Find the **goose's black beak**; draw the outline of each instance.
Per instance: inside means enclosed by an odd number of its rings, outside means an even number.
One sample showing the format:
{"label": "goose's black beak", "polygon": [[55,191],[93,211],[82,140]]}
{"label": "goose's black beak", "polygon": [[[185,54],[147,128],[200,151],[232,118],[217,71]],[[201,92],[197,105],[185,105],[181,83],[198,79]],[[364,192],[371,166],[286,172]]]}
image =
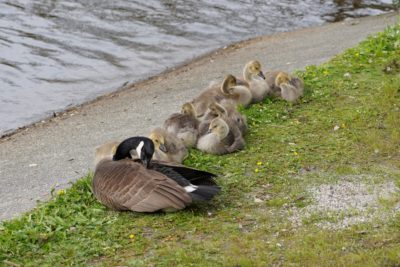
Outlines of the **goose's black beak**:
{"label": "goose's black beak", "polygon": [[208,129],[207,134],[211,133],[212,132],[211,129]]}
{"label": "goose's black beak", "polygon": [[149,167],[150,161],[146,156],[147,155],[142,154],[140,159],[143,165],[147,168]]}
{"label": "goose's black beak", "polygon": [[162,152],[167,153],[168,152],[164,144],[160,144],[159,148]]}
{"label": "goose's black beak", "polygon": [[143,165],[147,168],[149,168],[150,161],[146,159],[145,159],[141,161],[143,162]]}
{"label": "goose's black beak", "polygon": [[258,74],[258,76],[265,80],[266,79],[263,73],[262,72],[261,70]]}

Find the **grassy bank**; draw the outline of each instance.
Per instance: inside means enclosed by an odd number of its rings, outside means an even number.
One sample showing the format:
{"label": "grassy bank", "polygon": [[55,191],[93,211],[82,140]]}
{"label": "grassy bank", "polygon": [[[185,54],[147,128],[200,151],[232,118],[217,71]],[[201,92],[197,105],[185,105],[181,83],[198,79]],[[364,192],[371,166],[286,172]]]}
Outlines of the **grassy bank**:
{"label": "grassy bank", "polygon": [[209,205],[197,206],[172,214],[150,214],[120,213],[107,210],[93,198],[90,187],[91,175],[82,179],[66,192],[55,192],[54,199],[20,218],[0,224],[0,264],[17,266],[76,265],[112,266],[116,265],[139,266],[258,266],[273,265],[336,266],[340,265],[363,266],[397,266],[400,262],[400,196],[398,189],[400,179],[400,26],[396,26],[365,41],[321,66],[311,66],[299,74],[306,83],[306,94],[300,104],[293,105],[277,100],[267,100],[244,111],[248,118],[250,128],[246,150],[231,155],[215,156],[193,151],[185,164],[218,173],[223,192]]}

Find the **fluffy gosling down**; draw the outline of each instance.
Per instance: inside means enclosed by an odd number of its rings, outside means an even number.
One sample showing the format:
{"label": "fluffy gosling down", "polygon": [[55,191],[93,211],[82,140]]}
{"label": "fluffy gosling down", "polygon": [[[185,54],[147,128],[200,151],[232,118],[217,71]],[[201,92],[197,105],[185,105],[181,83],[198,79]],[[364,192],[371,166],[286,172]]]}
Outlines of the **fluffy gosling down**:
{"label": "fluffy gosling down", "polygon": [[240,104],[246,107],[251,103],[252,95],[247,86],[242,84],[238,84],[236,78],[231,75],[227,75],[223,80],[222,84],[214,84],[209,87],[205,90],[198,96],[192,100],[192,103],[195,108],[198,117],[200,118],[204,116],[207,110],[209,105],[214,102],[218,103],[225,100],[230,100],[236,103],[236,104]]}
{"label": "fluffy gosling down", "polygon": [[212,120],[217,117],[221,117],[226,121],[231,121],[232,124],[236,124],[243,136],[247,131],[247,121],[246,116],[241,114],[237,109],[235,104],[230,101],[222,101],[220,104],[215,102],[210,104],[207,112],[199,126],[198,132],[200,136],[205,135],[208,130],[210,124]]}
{"label": "fluffy gosling down", "polygon": [[185,103],[182,107],[181,112],[172,114],[168,119],[164,121],[163,127],[166,131],[172,134],[181,139],[185,147],[189,148],[194,147],[197,141],[199,122],[194,107],[191,103]]}
{"label": "fluffy gosling down", "polygon": [[289,102],[296,102],[299,98],[303,96],[304,90],[304,83],[300,78],[292,76],[287,73],[279,71],[274,71],[272,72],[266,73],[266,77],[267,81],[271,88],[271,94],[277,97],[279,97]]}
{"label": "fluffy gosling down", "polygon": [[181,139],[177,138],[175,135],[170,133],[164,129],[160,127],[156,128],[150,133],[149,138],[153,141],[155,146],[154,159],[157,160],[169,162],[182,163],[184,159],[188,156],[188,150],[185,146]]}
{"label": "fluffy gosling down", "polygon": [[260,62],[256,60],[252,60],[245,65],[243,71],[243,79],[245,80],[240,82],[247,85],[251,93],[252,97],[252,103],[257,103],[262,101],[266,98],[270,91],[270,87],[265,80],[265,77],[262,71],[262,67]]}
{"label": "fluffy gosling down", "polygon": [[234,152],[243,149],[245,145],[245,142],[239,128],[234,124],[230,123],[222,118],[218,117],[211,121],[208,132],[204,135],[199,138],[197,145],[198,149],[207,153],[220,155]]}
{"label": "fluffy gosling down", "polygon": [[[92,186],[94,195],[99,201],[110,209],[123,211],[128,210],[138,212],[173,211],[182,209],[189,205],[194,201],[210,201],[220,190],[214,180],[215,174],[186,167],[182,165],[159,162],[152,160],[154,149],[154,144],[149,138],[143,137],[133,137],[125,140],[116,147],[115,145],[108,143],[96,150],[96,158],[100,159],[96,166]],[[139,159],[131,159],[132,150]]]}

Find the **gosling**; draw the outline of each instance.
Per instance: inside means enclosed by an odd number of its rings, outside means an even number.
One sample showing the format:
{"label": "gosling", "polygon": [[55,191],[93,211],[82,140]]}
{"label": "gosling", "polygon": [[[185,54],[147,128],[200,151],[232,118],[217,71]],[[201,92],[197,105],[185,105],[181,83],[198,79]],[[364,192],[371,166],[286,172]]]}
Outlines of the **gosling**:
{"label": "gosling", "polygon": [[304,83],[300,78],[292,76],[285,72],[278,71],[274,71],[266,74],[267,78],[267,82],[271,85],[271,93],[276,97],[281,98],[289,102],[296,102],[299,98],[303,96],[304,90]]}
{"label": "gosling", "polygon": [[185,146],[181,140],[174,135],[168,132],[164,129],[157,127],[150,133],[149,138],[153,141],[155,146],[154,159],[156,160],[168,162],[182,163],[184,159],[188,156],[188,150]]}
{"label": "gosling", "polygon": [[214,84],[201,93],[199,96],[192,100],[192,103],[195,108],[198,117],[200,118],[204,116],[207,110],[209,105],[214,102],[218,103],[224,100],[231,100],[237,104],[244,105],[242,106],[247,107],[251,102],[252,96],[250,91],[248,87],[244,85],[238,84],[236,78],[231,75],[227,75],[224,79],[221,85]]}
{"label": "gosling", "polygon": [[182,107],[181,112],[172,114],[168,119],[164,121],[163,127],[166,131],[174,135],[178,138],[182,140],[183,144],[188,148],[195,146],[198,137],[198,133],[199,121],[196,114],[193,104],[189,103],[185,103]]}
{"label": "gosling", "polygon": [[199,138],[197,145],[198,149],[207,153],[219,155],[230,153],[243,149],[245,145],[245,142],[241,133],[239,129],[236,125],[229,125],[228,122],[221,118],[217,117],[210,122],[209,128],[207,133]]}
{"label": "gosling", "polygon": [[262,67],[260,62],[256,60],[252,60],[245,65],[243,71],[243,79],[245,80],[240,83],[247,85],[251,93],[252,97],[252,103],[257,103],[262,101],[266,98],[270,91],[270,87],[266,81],[265,82],[265,77],[262,71]]}

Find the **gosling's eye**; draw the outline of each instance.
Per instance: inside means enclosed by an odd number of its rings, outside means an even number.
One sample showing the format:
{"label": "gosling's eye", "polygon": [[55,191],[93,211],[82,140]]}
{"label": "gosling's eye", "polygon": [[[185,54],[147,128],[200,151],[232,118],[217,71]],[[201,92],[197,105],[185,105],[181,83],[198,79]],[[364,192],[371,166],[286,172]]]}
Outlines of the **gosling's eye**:
{"label": "gosling's eye", "polygon": [[156,141],[154,142],[159,143],[159,140],[157,139],[154,140]]}
{"label": "gosling's eye", "polygon": [[237,118],[237,122],[240,122],[242,120],[239,118]]}

